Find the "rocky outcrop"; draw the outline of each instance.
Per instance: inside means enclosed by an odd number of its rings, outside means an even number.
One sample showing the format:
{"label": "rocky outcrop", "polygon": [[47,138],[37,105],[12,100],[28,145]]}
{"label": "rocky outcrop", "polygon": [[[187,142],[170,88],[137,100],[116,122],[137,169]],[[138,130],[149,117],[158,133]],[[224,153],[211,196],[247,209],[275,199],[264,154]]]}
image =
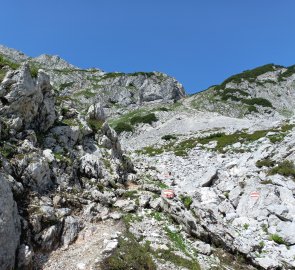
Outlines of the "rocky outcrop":
{"label": "rocky outcrop", "polygon": [[[25,63],[15,70],[10,70],[0,85],[0,102],[1,138],[0,153],[1,167],[0,190],[1,217],[0,222],[1,238],[0,269],[11,269],[15,267],[22,269],[32,269],[33,261],[39,252],[49,252],[61,246],[67,246],[74,242],[83,226],[81,216],[84,212],[83,208],[94,201],[110,207],[116,200],[116,195],[111,191],[112,187],[125,182],[132,169],[132,162],[125,156],[116,133],[105,121],[105,113],[100,103],[95,103],[87,108],[88,113],[83,115],[74,108],[63,107],[63,104],[56,104],[54,95],[49,76],[42,70],[34,73],[29,65]],[[108,208],[96,207],[97,211],[108,218]],[[20,205],[17,209],[16,201]],[[62,63],[56,58],[57,63]],[[22,227],[19,226],[22,219]]]}
{"label": "rocky outcrop", "polygon": [[199,110],[217,112],[221,114],[233,117],[250,117],[254,115],[258,117],[262,115],[281,117],[289,117],[294,114],[295,86],[295,74],[294,65],[288,68],[272,64],[268,64],[239,74],[234,75],[227,79],[221,84],[210,88],[198,94],[191,97],[189,101],[194,108]]}
{"label": "rocky outcrop", "polygon": [[31,66],[44,69],[50,77],[51,83],[61,97],[60,99],[64,101],[70,101],[74,103],[76,107],[87,108],[93,103],[100,102],[104,108],[108,108],[108,114],[116,112],[112,109],[114,105],[126,107],[140,105],[144,103],[155,102],[162,102],[169,103],[174,102],[186,96],[183,86],[175,79],[163,73],[157,72],[116,73],[107,73],[97,69],[80,69],[68,63],[58,56],[53,56],[44,54],[35,58],[30,58],[15,50],[0,46],[0,53],[14,62],[21,63],[28,61]]}
{"label": "rocky outcrop", "polygon": [[0,253],[0,269],[14,269],[17,249],[20,242],[20,237],[21,231],[20,224],[20,220],[16,203],[13,198],[13,194],[12,193],[9,185],[4,175],[0,174],[0,207],[1,211],[0,220],[0,242],[1,246]]}
{"label": "rocky outcrop", "polygon": [[11,132],[19,131],[22,129],[31,129],[29,128],[37,129],[42,132],[48,130],[53,124],[56,118],[55,105],[52,89],[48,75],[41,71],[39,71],[37,78],[32,78],[29,66],[25,63],[19,70],[8,72],[0,86],[0,98],[1,102],[0,107],[0,113],[6,125],[8,125],[12,130]]}

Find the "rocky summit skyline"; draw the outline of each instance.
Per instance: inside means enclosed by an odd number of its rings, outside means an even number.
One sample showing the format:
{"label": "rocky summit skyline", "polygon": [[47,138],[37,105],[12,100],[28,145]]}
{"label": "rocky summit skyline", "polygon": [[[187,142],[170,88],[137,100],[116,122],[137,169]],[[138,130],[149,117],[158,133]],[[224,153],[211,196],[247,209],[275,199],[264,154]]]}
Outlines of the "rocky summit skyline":
{"label": "rocky summit skyline", "polygon": [[189,96],[180,82],[162,72],[108,73],[98,68],[82,69],[71,64],[59,57],[46,54],[33,58],[13,49],[0,45],[0,245],[0,269],[48,269],[146,270],[253,269],[295,269],[295,164],[294,104],[295,90],[295,68],[269,64],[225,78],[224,82]]}

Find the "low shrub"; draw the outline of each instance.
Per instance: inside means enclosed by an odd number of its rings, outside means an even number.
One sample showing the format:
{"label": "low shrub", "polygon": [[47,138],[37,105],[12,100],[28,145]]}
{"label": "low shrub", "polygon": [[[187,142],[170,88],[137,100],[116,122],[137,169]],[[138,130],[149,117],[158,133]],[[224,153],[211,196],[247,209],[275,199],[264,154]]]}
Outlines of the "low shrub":
{"label": "low shrub", "polygon": [[167,111],[165,112],[170,111],[168,108],[164,107],[159,107],[161,108],[157,108],[157,111]]}
{"label": "low shrub", "polygon": [[130,119],[130,123],[133,125],[141,123],[146,123],[151,124],[151,123],[156,121],[158,120],[154,113],[148,113],[150,114],[142,115],[137,115],[133,117]]}
{"label": "low shrub", "polygon": [[95,132],[96,132],[100,131],[102,126],[104,122],[104,121],[97,119],[89,119],[87,122],[90,128]]}
{"label": "low shrub", "polygon": [[11,69],[16,70],[18,68],[19,68],[20,65],[17,63],[11,61],[6,58],[2,55],[0,55],[0,68],[3,68],[5,66],[9,66]]}
{"label": "low shrub", "polygon": [[141,246],[132,234],[128,232],[124,236],[119,238],[119,244],[118,248],[114,251],[112,255],[106,258],[102,261],[100,265],[101,269],[108,270],[125,270],[136,269],[141,270],[139,269],[146,270],[156,270],[157,268],[150,255],[150,248],[148,244]]}
{"label": "low shrub", "polygon": [[259,160],[256,162],[256,166],[259,168],[261,168],[265,166],[266,167],[273,167],[275,165],[275,161],[271,160],[273,159],[268,158],[264,158],[264,159]]}
{"label": "low shrub", "polygon": [[254,105],[250,105],[248,108],[248,113],[253,113],[251,112],[258,113],[259,112],[255,106]]}
{"label": "low shrub", "polygon": [[178,138],[176,136],[172,135],[165,135],[160,138],[167,141],[170,140],[175,140]]}
{"label": "low shrub", "polygon": [[242,99],[242,101],[244,104],[251,105],[256,105],[266,107],[271,107],[271,108],[273,107],[271,102],[266,99],[262,98],[252,98],[250,99]]}
{"label": "low shrub", "polygon": [[271,64],[264,65],[251,70],[247,70],[243,72],[232,76],[225,80],[220,86],[221,88],[225,88],[226,84],[230,82],[240,83],[242,80],[242,79],[250,81],[254,81],[258,76],[263,74],[267,72],[274,71],[276,67],[281,67],[277,65],[275,65],[271,63]]}
{"label": "low shrub", "polygon": [[272,168],[269,173],[271,175],[275,174],[279,174],[287,177],[290,176],[294,178],[295,178],[295,167],[294,163],[288,160],[285,160],[285,161],[278,163],[278,165],[277,166]]}
{"label": "low shrub", "polygon": [[34,65],[31,64],[30,67],[30,73],[32,78],[37,78],[38,74],[38,67]]}
{"label": "low shrub", "polygon": [[125,131],[126,132],[132,132],[133,130],[132,126],[130,124],[122,122],[119,122],[114,128],[115,131],[119,134]]}

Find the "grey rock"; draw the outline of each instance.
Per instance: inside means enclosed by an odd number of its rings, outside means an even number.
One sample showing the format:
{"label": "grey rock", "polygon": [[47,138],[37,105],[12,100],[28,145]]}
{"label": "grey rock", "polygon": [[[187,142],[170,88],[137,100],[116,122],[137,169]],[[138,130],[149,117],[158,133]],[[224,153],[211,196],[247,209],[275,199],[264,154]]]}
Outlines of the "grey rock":
{"label": "grey rock", "polygon": [[34,254],[33,250],[28,246],[24,244],[23,244],[19,247],[17,261],[18,265],[18,269],[23,269],[30,266],[32,263],[32,261]]}
{"label": "grey rock", "polygon": [[151,199],[152,199],[151,195],[147,194],[144,194],[140,196],[139,201],[139,206],[145,208],[147,208]]}
{"label": "grey rock", "polygon": [[91,105],[88,110],[87,115],[87,117],[91,119],[95,119],[103,121],[105,121],[106,118],[103,108],[100,103],[96,103],[96,104]]}
{"label": "grey rock", "polygon": [[92,154],[85,154],[80,160],[80,172],[90,178],[94,177],[95,178],[97,179],[101,177],[101,168],[102,166],[100,162],[100,158]]}
{"label": "grey rock", "polygon": [[79,221],[78,219],[71,216],[69,216],[65,218],[62,236],[61,239],[62,244],[66,246],[67,246],[73,242],[76,238],[81,228],[80,227]]}
{"label": "grey rock", "polygon": [[20,242],[21,227],[20,226],[20,220],[16,203],[13,198],[13,194],[12,193],[9,185],[5,178],[0,173],[0,207],[1,211],[0,220],[0,243],[1,247],[0,252],[0,264],[2,269],[13,269],[15,264],[16,251]]}
{"label": "grey rock", "polygon": [[137,208],[136,203],[135,205],[134,201],[130,200],[124,200],[120,199],[115,202],[114,207],[118,207],[119,208],[124,212],[134,212]]}
{"label": "grey rock", "polygon": [[116,249],[118,245],[118,241],[117,239],[114,239],[106,241],[104,250],[103,251],[104,254],[109,253],[110,253],[115,249]]}

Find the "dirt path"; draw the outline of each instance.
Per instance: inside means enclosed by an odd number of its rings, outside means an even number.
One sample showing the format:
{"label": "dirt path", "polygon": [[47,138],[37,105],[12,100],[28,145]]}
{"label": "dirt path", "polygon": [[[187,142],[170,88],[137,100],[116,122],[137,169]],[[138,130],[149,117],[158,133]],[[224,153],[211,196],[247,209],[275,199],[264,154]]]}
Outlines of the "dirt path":
{"label": "dirt path", "polygon": [[[76,241],[71,245],[67,248],[60,248],[50,254],[46,261],[36,269],[53,270],[99,270],[95,264],[103,259],[103,252],[105,245],[104,240],[108,240],[113,238],[115,234],[117,234],[123,231],[124,227],[122,223],[117,221],[110,220],[106,220],[99,223],[90,223],[86,224],[85,228],[80,232],[78,237]],[[40,255],[40,261],[42,258]]]}

